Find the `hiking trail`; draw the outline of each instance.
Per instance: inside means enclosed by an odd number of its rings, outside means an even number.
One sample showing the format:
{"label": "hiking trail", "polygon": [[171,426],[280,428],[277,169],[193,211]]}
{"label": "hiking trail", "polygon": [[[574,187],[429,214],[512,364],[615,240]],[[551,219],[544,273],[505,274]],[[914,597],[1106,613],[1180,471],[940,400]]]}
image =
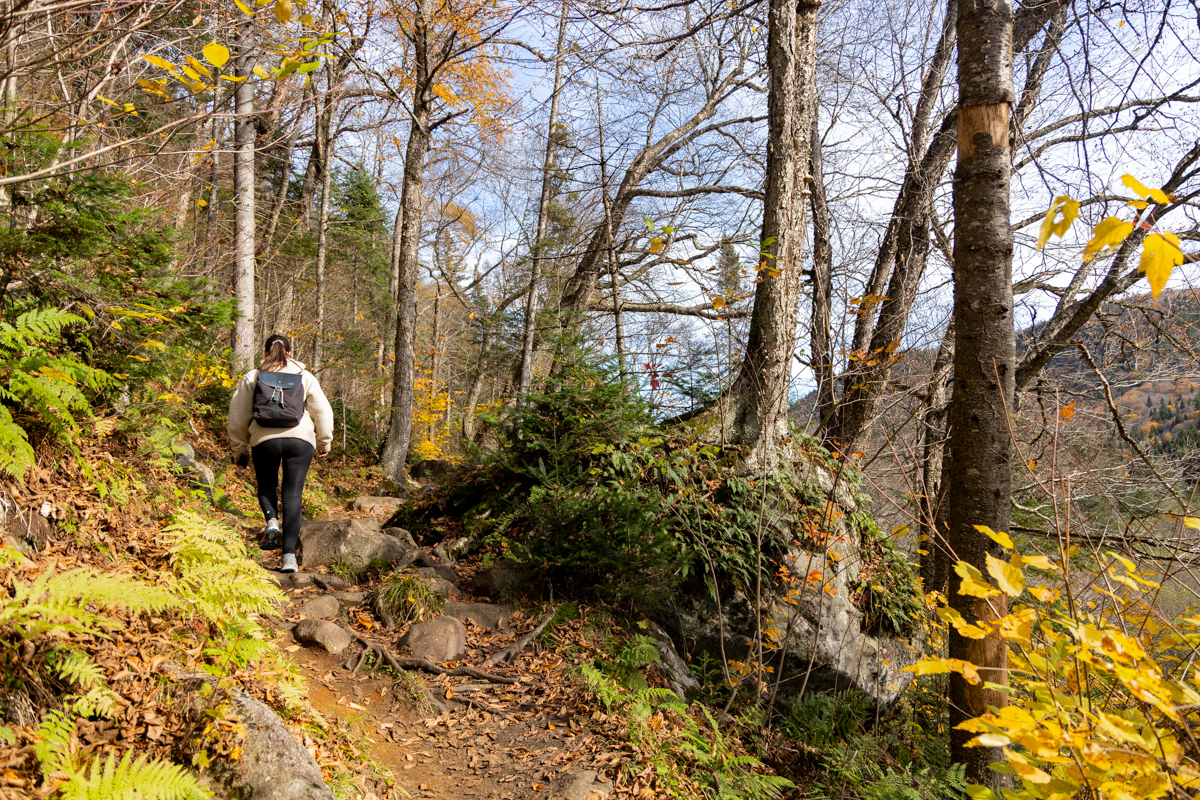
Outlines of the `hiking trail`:
{"label": "hiking trail", "polygon": [[[589,658],[578,620],[559,624],[553,629],[558,643],[574,644],[574,657],[542,648],[536,639],[528,642],[507,665],[488,664],[488,657],[515,644],[545,621],[545,615],[490,603],[491,598],[475,598],[464,588],[475,566],[453,564],[457,581],[440,580],[450,608],[456,608],[466,630],[465,655],[458,661],[436,665],[447,669],[468,666],[511,682],[501,683],[466,675],[441,675],[417,669],[399,676],[372,654],[363,659],[366,641],[402,661],[409,655],[400,641],[411,625],[402,623],[389,631],[371,611],[369,591],[320,568],[288,575],[278,572],[280,552],[265,552],[261,562],[291,601],[271,623],[279,634],[278,645],[293,656],[309,682],[309,700],[320,713],[356,724],[371,759],[394,774],[395,786],[415,798],[501,800],[551,797],[572,800],[644,796],[638,781],[614,791],[614,776],[631,753],[622,749],[603,707],[591,704],[567,671]],[[295,637],[294,630],[304,619],[332,621],[353,638],[342,650],[332,642],[332,651],[306,637]],[[328,519],[371,518],[367,515],[334,511]],[[440,581],[428,568],[408,571]]]}

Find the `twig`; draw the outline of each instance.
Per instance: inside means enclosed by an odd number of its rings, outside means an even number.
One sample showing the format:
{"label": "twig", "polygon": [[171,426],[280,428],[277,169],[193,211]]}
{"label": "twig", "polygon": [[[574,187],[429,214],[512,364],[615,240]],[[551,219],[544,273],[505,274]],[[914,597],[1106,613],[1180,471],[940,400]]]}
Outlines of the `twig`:
{"label": "twig", "polygon": [[495,653],[488,658],[487,663],[494,665],[505,664],[510,664],[530,642],[542,632],[558,613],[558,608],[549,614],[531,631],[513,644]]}
{"label": "twig", "polygon": [[359,656],[359,662],[354,668],[354,673],[362,665],[368,652],[373,652],[380,656],[387,664],[398,671],[417,669],[441,675],[472,677],[500,684],[516,684],[518,679],[492,674],[468,665],[451,668],[441,667],[425,659],[411,658],[397,658],[381,645],[370,641],[353,631],[346,629],[349,634],[367,649]]}

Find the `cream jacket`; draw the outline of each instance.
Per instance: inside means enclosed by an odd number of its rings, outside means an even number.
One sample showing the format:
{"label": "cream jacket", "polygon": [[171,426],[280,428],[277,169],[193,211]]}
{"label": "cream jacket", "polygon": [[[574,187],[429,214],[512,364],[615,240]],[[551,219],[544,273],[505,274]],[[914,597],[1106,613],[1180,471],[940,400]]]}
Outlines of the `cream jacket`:
{"label": "cream jacket", "polygon": [[301,363],[289,358],[288,365],[276,371],[301,375],[306,397],[306,411],[299,424],[291,428],[274,428],[262,427],[253,421],[253,398],[259,370],[252,370],[245,374],[239,382],[230,404],[227,431],[233,445],[235,456],[249,453],[251,448],[264,441],[282,438],[297,438],[309,442],[319,454],[329,452],[332,443],[334,417],[332,409],[317,380]]}

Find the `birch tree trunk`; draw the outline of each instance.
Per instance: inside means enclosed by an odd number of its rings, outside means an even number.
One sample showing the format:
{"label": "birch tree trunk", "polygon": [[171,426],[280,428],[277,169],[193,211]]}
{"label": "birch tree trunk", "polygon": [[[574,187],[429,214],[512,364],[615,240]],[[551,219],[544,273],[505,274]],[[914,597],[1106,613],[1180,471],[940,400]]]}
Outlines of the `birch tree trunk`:
{"label": "birch tree trunk", "polygon": [[815,115],[816,39],[820,3],[813,0],[770,0],[768,31],[769,100],[766,178],[761,259],[745,356],[726,403],[720,409],[722,440],[751,447],[748,463],[768,464],[787,435],[786,414],[800,298],[804,277],[801,267],[805,227],[811,132]]}
{"label": "birch tree trunk", "polygon": [[[1002,556],[1001,548],[973,527],[982,524],[1000,532],[1010,530],[1012,448],[1007,416],[1014,400],[1015,361],[1011,269],[1013,246],[1009,209],[1010,153],[1010,113],[1015,98],[1012,82],[1013,8],[1008,0],[985,3],[964,2],[958,12],[958,159],[953,183],[955,223],[954,262],[954,389],[949,411],[950,445],[954,468],[947,495],[949,544],[954,558],[970,563],[987,574],[986,555]],[[1002,776],[988,769],[988,764],[1002,759],[1001,748],[965,747],[973,734],[955,729],[960,722],[1006,704],[1006,694],[968,683],[958,674],[950,675],[951,761],[966,764],[966,781],[995,787],[1003,784]],[[1007,684],[1007,644],[997,634],[971,640],[950,629],[949,655],[976,664],[983,682]],[[1006,612],[1004,595],[986,600],[958,594],[961,579],[956,574],[950,578],[950,603],[968,622],[992,620]]]}
{"label": "birch tree trunk", "polygon": [[235,146],[234,169],[235,225],[234,244],[234,291],[236,308],[239,315],[233,330],[232,350],[235,369],[240,372],[252,367],[256,353],[255,332],[255,164],[254,89],[250,79],[253,67],[252,21],[247,18],[239,26],[237,40],[238,57],[237,66],[238,75],[244,79],[235,89]]}
{"label": "birch tree trunk", "polygon": [[547,248],[546,244],[552,188],[552,178],[556,163],[555,146],[559,112],[559,101],[563,80],[563,52],[565,44],[568,5],[565,0],[561,7],[555,62],[554,82],[550,103],[541,190],[539,201],[536,236],[530,256],[530,282],[526,300],[520,364],[518,374],[518,396],[527,393],[531,381],[538,307],[538,285]]}

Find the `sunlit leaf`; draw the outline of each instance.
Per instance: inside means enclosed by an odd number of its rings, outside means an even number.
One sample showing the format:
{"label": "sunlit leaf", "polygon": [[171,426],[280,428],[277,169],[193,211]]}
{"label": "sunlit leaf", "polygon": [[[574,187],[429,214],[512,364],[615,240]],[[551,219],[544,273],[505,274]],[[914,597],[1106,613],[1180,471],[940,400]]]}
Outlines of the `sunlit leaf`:
{"label": "sunlit leaf", "polygon": [[178,70],[177,65],[158,56],[147,54],[142,54],[142,58],[154,65],[167,70],[174,72]]}
{"label": "sunlit leaf", "polygon": [[1146,274],[1153,296],[1157,299],[1168,280],[1174,267],[1183,264],[1183,255],[1178,237],[1168,232],[1160,234],[1150,234],[1145,237],[1139,270]]}
{"label": "sunlit leaf", "polygon": [[1086,246],[1083,252],[1083,260],[1089,260],[1108,247],[1118,247],[1134,230],[1133,224],[1122,220],[1116,217],[1107,217],[1099,223],[1093,231],[1093,236]]}
{"label": "sunlit leaf", "polygon": [[1014,548],[1014,543],[1007,533],[993,531],[990,527],[983,525],[974,525],[975,529],[979,532],[987,536],[998,544],[1007,549]]}
{"label": "sunlit leaf", "polygon": [[203,47],[202,54],[209,63],[219,68],[224,66],[228,62],[230,55],[230,51],[222,45],[216,42],[210,42]]}
{"label": "sunlit leaf", "polygon": [[1025,575],[1018,565],[999,559],[987,554],[986,559],[988,573],[995,580],[997,585],[1003,592],[1011,597],[1018,597],[1025,589]]}
{"label": "sunlit leaf", "polygon": [[962,579],[958,590],[959,594],[983,598],[988,598],[1002,593],[982,580],[982,575],[978,569],[964,561],[959,561],[955,566],[955,571]]}
{"label": "sunlit leaf", "polygon": [[1038,251],[1042,250],[1052,234],[1062,238],[1078,214],[1080,207],[1080,203],[1066,195],[1055,198],[1047,212],[1044,220],[1040,228],[1036,247]]}
{"label": "sunlit leaf", "polygon": [[286,24],[291,20],[293,10],[291,0],[276,0],[274,7],[274,11],[277,21],[281,24]]}
{"label": "sunlit leaf", "polygon": [[1122,175],[1122,182],[1129,188],[1141,197],[1159,204],[1165,204],[1169,202],[1168,196],[1159,189],[1151,189],[1147,187],[1138,180],[1129,174]]}
{"label": "sunlit leaf", "polygon": [[190,55],[185,54],[185,58],[194,70],[206,77],[211,78],[211,72],[202,62]]}

